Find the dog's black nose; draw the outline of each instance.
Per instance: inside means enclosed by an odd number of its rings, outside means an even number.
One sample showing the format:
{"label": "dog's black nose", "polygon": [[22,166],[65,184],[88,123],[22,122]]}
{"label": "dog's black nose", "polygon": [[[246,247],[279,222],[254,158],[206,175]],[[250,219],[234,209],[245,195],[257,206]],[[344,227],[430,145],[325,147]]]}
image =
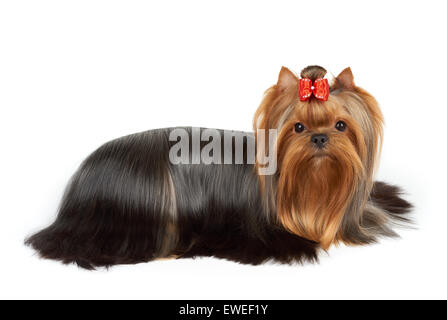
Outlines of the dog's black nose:
{"label": "dog's black nose", "polygon": [[311,136],[311,142],[317,146],[319,148],[323,148],[327,142],[329,138],[328,137],[326,134],[315,134]]}

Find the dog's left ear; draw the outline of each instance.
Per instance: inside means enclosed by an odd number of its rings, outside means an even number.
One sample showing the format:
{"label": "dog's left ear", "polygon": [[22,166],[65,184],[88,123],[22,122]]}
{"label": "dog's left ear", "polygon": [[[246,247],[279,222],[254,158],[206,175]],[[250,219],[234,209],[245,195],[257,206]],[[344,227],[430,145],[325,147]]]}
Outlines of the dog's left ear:
{"label": "dog's left ear", "polygon": [[344,89],[351,90],[355,88],[354,79],[354,77],[350,67],[346,67],[336,78],[336,87],[339,88]]}
{"label": "dog's left ear", "polygon": [[296,75],[291,71],[287,68],[283,66],[280,71],[277,83],[277,88],[281,91],[283,91],[290,87],[294,87],[293,86],[297,87],[298,85],[298,79]]}

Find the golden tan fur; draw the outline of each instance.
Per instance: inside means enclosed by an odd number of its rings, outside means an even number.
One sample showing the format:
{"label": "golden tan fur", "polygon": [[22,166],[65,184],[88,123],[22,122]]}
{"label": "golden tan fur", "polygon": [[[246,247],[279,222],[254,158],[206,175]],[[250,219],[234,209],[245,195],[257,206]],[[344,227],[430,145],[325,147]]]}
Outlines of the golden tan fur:
{"label": "golden tan fur", "polygon": [[[255,115],[254,122],[254,129],[278,129],[278,138],[275,145],[257,149],[259,155],[273,147],[277,153],[278,173],[274,176],[259,176],[267,205],[276,207],[278,222],[289,231],[300,236],[320,243],[321,247],[326,249],[333,243],[340,241],[351,242],[344,235],[348,232],[362,232],[361,214],[366,206],[373,183],[373,177],[382,135],[383,118],[377,103],[373,97],[365,91],[355,86],[350,68],[346,69],[335,79],[328,101],[321,101],[314,98],[303,102],[298,99],[298,79],[288,68],[283,68],[280,73],[278,83],[266,91],[265,96]],[[317,133],[325,133],[329,138],[327,146],[322,150],[315,148],[310,141],[310,136]],[[303,70],[301,75],[309,78],[313,81],[327,72],[322,68],[315,65]],[[343,132],[336,130],[335,125],[340,119],[347,124],[347,130]],[[297,122],[303,123],[307,130],[301,133],[294,132],[294,127]]]}

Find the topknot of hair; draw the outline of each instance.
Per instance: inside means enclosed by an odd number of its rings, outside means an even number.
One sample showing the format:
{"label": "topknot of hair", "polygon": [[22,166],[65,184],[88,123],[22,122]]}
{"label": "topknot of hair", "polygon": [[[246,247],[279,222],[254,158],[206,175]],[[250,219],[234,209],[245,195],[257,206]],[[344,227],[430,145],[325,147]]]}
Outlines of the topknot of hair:
{"label": "topknot of hair", "polygon": [[312,81],[314,81],[319,78],[323,78],[326,75],[327,71],[327,70],[320,66],[314,65],[310,66],[309,66],[303,69],[300,74],[301,78],[307,78],[311,80]]}

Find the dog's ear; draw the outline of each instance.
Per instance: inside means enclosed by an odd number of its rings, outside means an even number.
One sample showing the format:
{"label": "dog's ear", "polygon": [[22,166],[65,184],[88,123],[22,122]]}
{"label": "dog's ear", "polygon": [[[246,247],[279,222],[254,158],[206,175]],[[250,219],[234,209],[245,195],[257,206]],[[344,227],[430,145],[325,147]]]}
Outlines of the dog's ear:
{"label": "dog's ear", "polygon": [[354,79],[354,77],[350,67],[346,67],[336,78],[336,86],[339,88],[344,89],[351,90],[355,88]]}
{"label": "dog's ear", "polygon": [[291,71],[287,68],[283,66],[280,71],[277,83],[277,88],[281,91],[283,91],[290,87],[295,86],[295,88],[298,84],[298,79],[296,75]]}

